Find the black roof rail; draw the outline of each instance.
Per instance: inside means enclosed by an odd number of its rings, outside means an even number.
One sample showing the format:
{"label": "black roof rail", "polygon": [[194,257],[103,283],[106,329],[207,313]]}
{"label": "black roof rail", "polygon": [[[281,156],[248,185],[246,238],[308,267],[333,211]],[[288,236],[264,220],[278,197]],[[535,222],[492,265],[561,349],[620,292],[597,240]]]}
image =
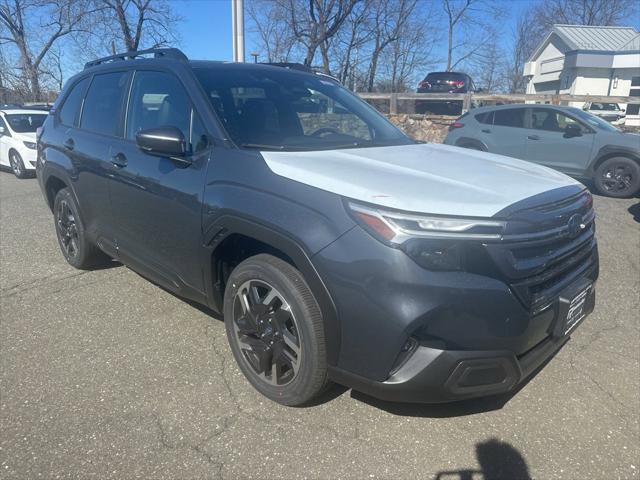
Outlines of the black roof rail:
{"label": "black roof rail", "polygon": [[301,63],[287,62],[261,62],[265,65],[281,67],[296,70],[302,71],[310,73],[316,73],[312,68],[305,65]]}
{"label": "black roof rail", "polygon": [[177,59],[183,61],[188,61],[188,57],[180,50],[176,48],[154,48],[156,49],[151,49],[136,51],[131,51],[114,55],[101,58],[87,62],[84,67],[85,69],[112,61],[131,60],[145,55],[149,55],[153,54],[154,58],[159,58],[161,57]]}
{"label": "black roof rail", "polygon": [[307,66],[301,63],[287,62],[264,62],[261,64],[286,68],[293,70],[296,70],[305,72],[310,73],[321,76],[339,83],[341,82],[337,78],[327,74],[318,71],[312,67]]}

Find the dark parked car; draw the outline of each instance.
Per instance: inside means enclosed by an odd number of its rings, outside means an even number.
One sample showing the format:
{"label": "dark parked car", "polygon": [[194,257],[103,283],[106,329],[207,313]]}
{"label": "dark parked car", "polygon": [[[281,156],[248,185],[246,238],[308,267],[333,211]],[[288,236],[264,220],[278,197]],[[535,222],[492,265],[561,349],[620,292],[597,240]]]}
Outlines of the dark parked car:
{"label": "dark parked car", "polygon": [[521,104],[477,108],[466,114],[451,125],[444,143],[515,157],[548,166],[580,179],[592,180],[599,193],[615,197],[630,197],[640,192],[640,135],[622,132],[603,119],[577,108],[547,105]]}
{"label": "dark parked car", "polygon": [[72,266],[86,270],[112,257],[173,292],[223,314],[231,351],[248,381],[265,396],[287,405],[304,404],[319,394],[331,380],[388,400],[440,402],[511,391],[559,349],[594,306],[598,259],[591,195],[580,183],[554,170],[513,159],[441,145],[417,144],[349,90],[316,74],[271,66],[189,60],[177,49],[123,54],[91,62],[66,85],[44,125],[38,141],[37,177],[52,215],[61,252]]}
{"label": "dark parked car", "polygon": [[[459,72],[431,72],[418,84],[417,93],[436,94],[446,94],[448,93],[461,94],[477,91],[473,81],[469,75]],[[462,112],[462,101],[458,100],[445,101],[441,100],[435,101],[416,101],[416,113],[425,113],[429,112],[437,114],[458,115]]]}

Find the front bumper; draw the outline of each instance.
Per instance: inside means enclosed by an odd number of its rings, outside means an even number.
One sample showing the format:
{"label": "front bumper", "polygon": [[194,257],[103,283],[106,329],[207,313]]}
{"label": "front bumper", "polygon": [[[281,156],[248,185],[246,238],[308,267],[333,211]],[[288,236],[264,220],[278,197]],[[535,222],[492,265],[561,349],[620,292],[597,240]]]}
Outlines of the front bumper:
{"label": "front bumper", "polygon": [[[595,262],[585,269],[552,301],[533,311],[527,308],[508,285],[497,279],[465,272],[431,272],[420,267],[403,252],[383,245],[357,226],[312,258],[333,299],[341,326],[340,351],[337,363],[329,367],[332,380],[379,398],[398,401],[437,403],[495,394],[512,390],[556,352],[568,338],[560,324],[567,318],[566,306],[580,289],[596,282],[598,273],[597,248],[594,252]],[[399,361],[402,350],[409,339],[415,339],[419,346],[406,359]],[[593,310],[596,295],[591,288],[584,306],[585,316]]]}
{"label": "front bumper", "polygon": [[[556,336],[551,331],[549,336],[525,354],[518,356],[509,350],[469,351],[442,350],[420,345],[402,367],[385,381],[377,382],[337,369],[332,372],[334,381],[346,384],[357,390],[383,400],[419,403],[439,403],[457,401],[478,397],[502,394],[514,390],[557,352],[570,339],[569,335]],[[595,290],[591,289],[585,307],[585,316],[592,312],[595,304]],[[555,308],[563,310],[559,300]],[[555,331],[557,326],[555,322],[552,327]]]}

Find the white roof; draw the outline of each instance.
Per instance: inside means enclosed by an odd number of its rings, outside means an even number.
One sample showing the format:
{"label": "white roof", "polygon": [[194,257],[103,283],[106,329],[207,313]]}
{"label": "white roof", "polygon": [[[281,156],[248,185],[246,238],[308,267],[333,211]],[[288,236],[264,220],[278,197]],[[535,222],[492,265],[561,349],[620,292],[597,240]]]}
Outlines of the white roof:
{"label": "white roof", "polygon": [[640,32],[632,27],[594,26],[556,24],[534,52],[528,61],[531,61],[538,57],[553,35],[557,35],[567,46],[569,51],[583,50],[605,52],[610,53],[635,51],[640,49]]}
{"label": "white roof", "polygon": [[587,50],[610,51],[616,51],[636,37],[640,36],[640,33],[632,27],[592,26],[576,25],[564,25],[558,24],[554,26],[552,31],[560,36],[571,50]]}

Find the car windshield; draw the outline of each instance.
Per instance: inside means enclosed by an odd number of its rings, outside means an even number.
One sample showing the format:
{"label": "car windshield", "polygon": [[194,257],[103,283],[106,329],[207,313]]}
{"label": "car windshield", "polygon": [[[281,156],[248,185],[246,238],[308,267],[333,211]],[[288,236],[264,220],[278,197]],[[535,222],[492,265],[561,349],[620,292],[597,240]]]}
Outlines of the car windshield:
{"label": "car windshield", "polygon": [[620,130],[606,121],[602,119],[597,116],[585,111],[575,108],[571,108],[571,113],[573,114],[581,120],[585,122],[590,126],[600,130],[607,131],[615,132]]}
{"label": "car windshield", "polygon": [[242,148],[281,150],[317,150],[343,148],[356,148],[408,144],[413,142],[369,105],[333,80],[280,68],[259,67],[255,68],[230,68],[223,73],[213,68],[194,68],[195,72],[222,124],[233,141]]}
{"label": "car windshield", "polygon": [[35,133],[37,128],[41,127],[47,116],[47,114],[25,114],[7,114],[5,117],[12,130],[17,133]]}
{"label": "car windshield", "polygon": [[614,103],[592,103],[590,109],[590,110],[605,111],[616,111],[620,110],[618,104]]}

